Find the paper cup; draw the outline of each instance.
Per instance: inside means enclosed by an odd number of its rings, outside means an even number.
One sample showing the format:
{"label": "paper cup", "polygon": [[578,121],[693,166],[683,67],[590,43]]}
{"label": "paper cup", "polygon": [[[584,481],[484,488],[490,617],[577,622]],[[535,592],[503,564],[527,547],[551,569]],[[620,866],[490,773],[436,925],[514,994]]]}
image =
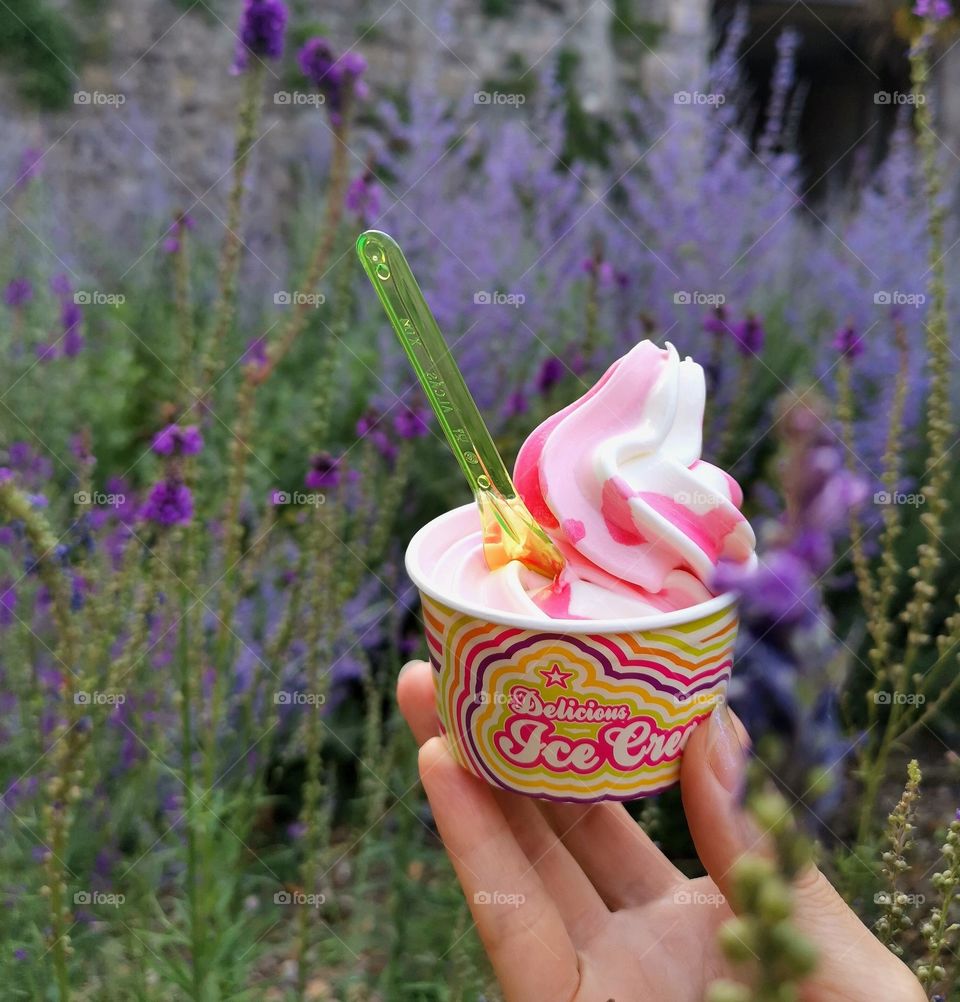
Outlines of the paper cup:
{"label": "paper cup", "polygon": [[430,660],[433,666],[440,724],[458,761],[469,771],[502,789],[546,800],[586,802],[636,799],[660,792],[678,782],[682,749],[693,730],[726,695],[738,622],[734,594],[725,594],[684,610],[628,620],[542,620],[486,609],[439,593],[431,584],[431,572],[451,540],[478,531],[477,508],[472,504],[454,510],[430,522],[415,535],[406,552],[407,571],[420,592]]}

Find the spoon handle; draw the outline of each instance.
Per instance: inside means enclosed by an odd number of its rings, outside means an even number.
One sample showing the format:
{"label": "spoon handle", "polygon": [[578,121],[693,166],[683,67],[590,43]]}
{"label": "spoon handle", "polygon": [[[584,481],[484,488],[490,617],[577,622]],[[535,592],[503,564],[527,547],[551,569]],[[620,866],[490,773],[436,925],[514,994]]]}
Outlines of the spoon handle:
{"label": "spoon handle", "polygon": [[484,421],[401,250],[395,241],[385,233],[373,230],[362,233],[357,243],[358,254],[435,412],[449,444],[474,492],[492,492],[504,499],[515,497],[516,491]]}
{"label": "spoon handle", "polygon": [[475,494],[483,524],[485,557],[492,568],[515,559],[548,578],[556,578],[563,568],[564,558],[530,513],[518,493],[473,398],[399,246],[389,235],[372,229],[359,236],[356,250],[416,373],[461,468]]}

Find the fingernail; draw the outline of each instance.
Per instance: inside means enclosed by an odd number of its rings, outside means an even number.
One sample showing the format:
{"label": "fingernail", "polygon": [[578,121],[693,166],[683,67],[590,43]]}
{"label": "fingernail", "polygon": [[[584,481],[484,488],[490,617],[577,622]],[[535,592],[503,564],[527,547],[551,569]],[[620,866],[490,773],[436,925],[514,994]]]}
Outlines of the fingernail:
{"label": "fingernail", "polygon": [[411,668],[419,663],[415,658],[405,663],[401,668],[398,675],[398,681]]}
{"label": "fingernail", "polygon": [[745,760],[745,753],[737,734],[729,711],[724,703],[719,703],[715,708],[709,720],[707,758],[712,771],[723,787],[730,793],[738,793],[743,783]]}

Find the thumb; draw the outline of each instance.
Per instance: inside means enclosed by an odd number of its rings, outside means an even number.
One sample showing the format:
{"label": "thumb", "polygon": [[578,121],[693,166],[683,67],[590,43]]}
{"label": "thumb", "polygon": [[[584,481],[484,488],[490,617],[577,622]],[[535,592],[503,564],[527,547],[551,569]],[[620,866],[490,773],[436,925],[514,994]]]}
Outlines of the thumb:
{"label": "thumb", "polygon": [[[684,751],[681,768],[681,791],[685,814],[701,862],[723,895],[730,901],[733,869],[740,856],[750,853],[769,853],[772,849],[763,834],[741,806],[749,739],[740,721],[720,703],[706,723],[695,730]],[[794,922],[816,947],[819,955],[818,968],[803,988],[802,999],[843,998],[854,1000],[880,999],[924,1000],[924,992],[907,967],[873,936],[821,872],[811,864],[794,883]]]}
{"label": "thumb", "polygon": [[743,726],[729,711],[724,703],[719,703],[705,724],[698,727],[691,736],[684,751],[681,766],[681,790],[684,810],[693,840],[703,866],[725,896],[729,899],[731,871],[738,858],[746,853],[760,850],[762,842],[759,831],[742,810],[740,802],[745,776],[749,739]]}

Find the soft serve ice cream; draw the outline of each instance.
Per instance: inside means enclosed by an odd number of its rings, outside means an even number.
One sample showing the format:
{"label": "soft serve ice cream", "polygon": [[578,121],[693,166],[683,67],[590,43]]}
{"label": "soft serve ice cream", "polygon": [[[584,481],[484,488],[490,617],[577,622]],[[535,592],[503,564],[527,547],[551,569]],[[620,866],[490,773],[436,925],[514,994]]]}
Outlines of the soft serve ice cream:
{"label": "soft serve ice cream", "polygon": [[645,340],[613,365],[590,391],[537,427],[520,450],[514,476],[516,487],[535,518],[556,543],[567,562],[564,570],[554,582],[513,561],[491,572],[484,556],[479,520],[475,532],[452,539],[430,577],[438,589],[469,604],[541,619],[605,619],[634,617],[686,608],[712,598],[709,582],[720,559],[748,565],[754,562],[755,536],[741,512],[742,491],[726,472],[701,459],[705,382],[702,368],[689,358],[681,359],[671,344],[662,349]]}

